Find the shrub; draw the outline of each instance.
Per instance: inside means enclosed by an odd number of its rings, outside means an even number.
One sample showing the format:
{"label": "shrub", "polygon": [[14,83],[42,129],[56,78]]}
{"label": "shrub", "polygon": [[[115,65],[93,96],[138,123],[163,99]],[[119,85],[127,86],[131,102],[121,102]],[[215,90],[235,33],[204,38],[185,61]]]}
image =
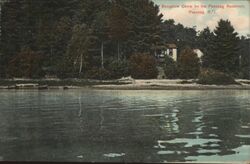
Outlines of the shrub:
{"label": "shrub", "polygon": [[109,71],[105,69],[96,67],[93,67],[93,68],[86,72],[86,78],[93,79],[101,80],[105,80],[110,79],[111,75]]}
{"label": "shrub", "polygon": [[173,79],[178,77],[178,70],[175,62],[171,57],[167,56],[166,56],[164,68],[164,71],[167,79]]}
{"label": "shrub", "polygon": [[111,74],[111,78],[114,79],[120,79],[118,78],[129,76],[128,63],[126,60],[113,60],[108,64],[107,68],[110,72]]}
{"label": "shrub", "polygon": [[180,56],[180,60],[179,58],[178,63],[179,77],[185,79],[193,78],[197,78],[198,75],[200,71],[200,67],[199,58],[198,58],[196,53],[191,49],[187,47],[182,52],[181,50]]}
{"label": "shrub", "polygon": [[74,78],[79,77],[79,73],[77,69],[76,71],[76,67],[75,69],[72,62],[71,64],[71,62],[70,58],[69,58],[65,56],[64,55],[63,59],[59,60],[59,61],[56,66],[56,72],[55,70],[57,77],[58,77],[62,79],[69,78]]}
{"label": "shrub", "polygon": [[26,49],[24,49],[18,54],[11,59],[8,65],[7,72],[7,74],[11,77],[19,77],[32,78],[36,78],[44,76],[44,72],[42,70],[42,56],[28,48]]}
{"label": "shrub", "polygon": [[154,57],[149,55],[149,54],[142,53],[138,53],[131,56],[129,60],[129,71],[132,77],[138,79],[151,79],[156,78],[158,74],[157,65],[156,61]]}
{"label": "shrub", "polygon": [[237,84],[239,83],[236,83],[234,79],[229,75],[225,73],[212,69],[206,69],[202,70],[198,78],[198,83],[203,84],[211,85],[213,84],[220,85],[224,85]]}

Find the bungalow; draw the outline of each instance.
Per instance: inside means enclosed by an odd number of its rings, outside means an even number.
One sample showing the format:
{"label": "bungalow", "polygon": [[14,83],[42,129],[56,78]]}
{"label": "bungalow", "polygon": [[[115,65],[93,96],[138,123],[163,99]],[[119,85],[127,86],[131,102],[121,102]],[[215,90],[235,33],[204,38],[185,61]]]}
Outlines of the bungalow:
{"label": "bungalow", "polygon": [[167,55],[173,58],[174,61],[177,61],[177,46],[174,44],[166,44],[166,46],[158,47],[158,50],[156,54],[155,52],[155,55],[159,62],[164,62],[165,56]]}
{"label": "bungalow", "polygon": [[[178,56],[177,47],[176,45],[171,43],[172,44],[166,44],[166,46],[158,47],[159,48],[157,52],[159,52],[155,54],[156,57],[159,62],[164,62],[165,58],[166,54],[167,55],[172,58],[175,62],[177,62]],[[201,60],[202,55],[203,57],[203,52],[199,49],[193,49],[193,50],[197,55],[200,60]]]}
{"label": "bungalow", "polygon": [[[158,73],[158,79],[163,79],[167,76],[165,74],[163,65],[165,61],[165,58],[168,54],[169,58],[170,56],[176,63],[178,59],[178,55],[177,46],[174,44],[167,44],[164,46],[158,46],[155,50],[155,56],[158,62],[158,67],[157,65]],[[201,58],[203,55],[202,51],[199,49],[193,49],[193,50],[197,55],[201,63]]]}

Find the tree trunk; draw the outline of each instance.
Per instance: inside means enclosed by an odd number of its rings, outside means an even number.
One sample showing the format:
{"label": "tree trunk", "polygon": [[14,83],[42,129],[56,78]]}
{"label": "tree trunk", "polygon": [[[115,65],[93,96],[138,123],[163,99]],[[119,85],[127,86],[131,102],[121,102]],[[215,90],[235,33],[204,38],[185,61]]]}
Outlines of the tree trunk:
{"label": "tree trunk", "polygon": [[103,62],[104,58],[104,49],[103,51],[104,47],[103,42],[102,40],[101,47],[101,66],[103,70],[104,66],[104,60]]}
{"label": "tree trunk", "polygon": [[120,57],[120,44],[118,40],[118,46],[117,44],[118,48],[117,46],[118,55],[117,57],[119,62]]}
{"label": "tree trunk", "polygon": [[50,45],[50,64],[52,62],[53,50],[52,45]]}
{"label": "tree trunk", "polygon": [[83,61],[83,54],[81,54],[80,58],[80,62],[79,73],[79,77],[82,71]]}

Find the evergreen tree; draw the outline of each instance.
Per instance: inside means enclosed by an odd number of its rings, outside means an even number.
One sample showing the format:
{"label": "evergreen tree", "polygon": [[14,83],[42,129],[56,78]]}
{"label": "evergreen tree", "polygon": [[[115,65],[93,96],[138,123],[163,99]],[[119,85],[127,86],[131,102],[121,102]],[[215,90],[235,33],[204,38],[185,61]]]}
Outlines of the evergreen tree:
{"label": "evergreen tree", "polygon": [[[75,7],[74,4],[77,1],[57,0],[46,1],[42,0],[9,0],[3,5],[2,12],[2,38],[1,47],[3,56],[0,60],[5,64],[15,57],[23,48],[30,48],[34,51],[36,51],[44,55],[45,59],[45,66],[55,65],[58,60],[54,60],[62,56],[65,52],[65,44],[57,43],[59,38],[62,34],[57,31],[57,23],[62,24],[61,19],[63,17],[66,15],[71,19],[73,13],[71,8]],[[4,75],[5,70],[1,69]],[[2,67],[6,68],[6,64]]]}
{"label": "evergreen tree", "polygon": [[214,31],[215,35],[215,36],[212,43],[212,52],[208,54],[207,55],[208,67],[224,72],[231,74],[237,74],[239,71],[239,48],[238,44],[239,42],[239,38],[237,37],[238,33],[236,32],[235,31],[229,20],[219,20],[218,25]]}
{"label": "evergreen tree", "polygon": [[209,27],[208,27],[204,29],[199,33],[198,40],[198,48],[203,52],[202,61],[202,66],[204,67],[208,67],[209,65],[208,60],[209,60],[208,58],[209,56],[212,52],[212,46],[214,37],[214,33],[210,31]]}
{"label": "evergreen tree", "polygon": [[240,46],[239,44],[240,48],[240,78],[250,79],[250,38],[241,37],[240,42]]}
{"label": "evergreen tree", "polygon": [[111,38],[117,42],[117,58],[119,61],[120,57],[120,48],[121,42],[127,39],[130,28],[129,22],[126,11],[120,6],[116,3],[113,3],[113,7],[111,9],[109,17],[109,33]]}
{"label": "evergreen tree", "polygon": [[2,77],[3,77],[7,74],[5,74],[7,66],[8,61],[18,52],[19,52],[21,48],[20,44],[22,40],[20,36],[21,32],[22,22],[22,10],[21,6],[22,6],[24,1],[22,0],[12,0],[2,4],[1,11],[1,52],[0,63],[1,67],[0,72]]}
{"label": "evergreen tree", "polygon": [[191,47],[192,48],[197,48],[197,39],[196,35],[197,33],[195,29],[195,28],[184,27],[181,23],[175,24],[175,22],[173,19],[169,19],[164,21],[161,26],[162,32],[162,37],[165,43],[173,43],[177,45],[178,49],[178,54],[187,46]]}
{"label": "evergreen tree", "polygon": [[127,49],[123,49],[123,53],[127,56],[128,56],[136,52],[142,53],[147,52],[145,53],[151,52],[151,54],[153,53],[155,45],[159,44],[161,40],[161,31],[160,27],[162,20],[162,14],[159,14],[159,7],[149,0],[113,0],[112,2],[116,4],[120,7],[124,8],[127,14],[127,18],[129,22],[130,26],[127,39],[123,42],[124,47]]}

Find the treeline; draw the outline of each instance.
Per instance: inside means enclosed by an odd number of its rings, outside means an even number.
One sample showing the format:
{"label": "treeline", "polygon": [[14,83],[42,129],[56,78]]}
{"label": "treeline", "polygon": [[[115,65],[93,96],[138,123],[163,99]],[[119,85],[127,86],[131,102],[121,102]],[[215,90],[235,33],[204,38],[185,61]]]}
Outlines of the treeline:
{"label": "treeline", "polygon": [[[1,6],[0,75],[1,78],[17,77],[38,78],[48,75],[54,75],[61,78],[73,77],[103,79],[112,79],[130,75],[136,78],[156,78],[158,73],[156,67],[157,64],[154,57],[160,47],[166,46],[166,43],[173,43],[177,45],[179,54],[190,51],[184,51],[186,46],[192,48],[199,48],[205,53],[204,58],[204,67],[210,67],[224,71],[229,72],[233,71],[235,76],[249,78],[249,39],[243,38],[238,38],[229,22],[222,20],[222,29],[212,32],[208,29],[205,29],[201,32],[197,32],[195,28],[189,28],[170,20],[163,21],[162,16],[159,12],[159,7],[149,0],[50,0],[6,0]],[[189,63],[186,56],[179,64],[165,61],[166,66],[168,62],[185,71],[185,63]],[[226,61],[224,65],[216,64],[216,59]],[[223,48],[225,43],[229,49]],[[225,36],[232,32],[232,36]],[[241,56],[240,62],[237,57]],[[176,77],[179,73],[174,72]],[[227,57],[235,56],[231,58]]]}
{"label": "treeline", "polygon": [[[169,57],[166,61],[165,72],[168,77],[166,78],[197,78],[200,73],[207,73],[207,72],[218,75],[227,74],[224,76],[230,76],[233,78],[239,78],[250,79],[250,39],[243,36],[239,37],[239,34],[237,33],[229,20],[223,20],[221,19],[218,23],[215,29],[212,32],[208,27],[202,30],[197,32],[196,35],[189,38],[185,37],[187,41],[183,43],[184,46],[190,46],[185,48],[181,48],[180,54],[177,63],[170,59]],[[173,20],[167,20],[169,26],[172,25],[173,29],[166,34],[174,36],[172,41],[179,40],[178,33],[174,30],[176,27]],[[196,54],[192,50],[193,48],[197,48],[201,50],[204,55],[201,58],[201,60],[198,59]],[[180,39],[179,44],[181,46],[182,39]],[[191,43],[187,42],[191,40]]]}

